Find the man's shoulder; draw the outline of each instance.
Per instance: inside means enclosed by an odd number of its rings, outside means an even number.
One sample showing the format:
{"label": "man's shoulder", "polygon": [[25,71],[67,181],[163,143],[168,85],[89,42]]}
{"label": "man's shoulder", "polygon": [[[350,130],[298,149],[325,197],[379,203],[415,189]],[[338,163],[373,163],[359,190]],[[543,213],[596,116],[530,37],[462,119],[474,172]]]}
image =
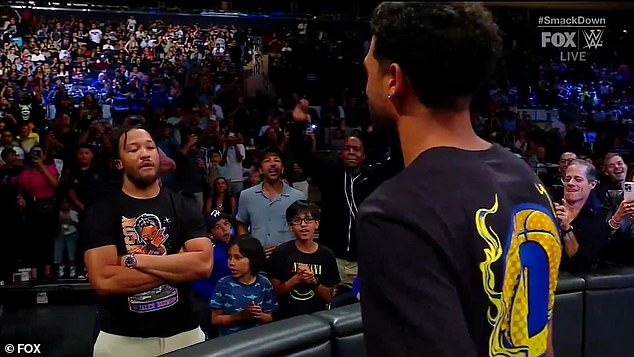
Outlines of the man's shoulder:
{"label": "man's shoulder", "polygon": [[266,288],[271,286],[270,280],[265,276],[261,274],[258,274],[256,278],[256,283],[260,283],[262,285]]}
{"label": "man's shoulder", "polygon": [[262,185],[260,184],[258,184],[248,188],[241,191],[241,197],[246,197],[255,195],[257,192],[261,192],[262,190]]}
{"label": "man's shoulder", "polygon": [[[362,216],[366,214],[379,213],[383,216],[389,216],[392,214],[397,215],[394,210],[408,209],[408,205],[410,201],[423,205],[424,202],[417,201],[421,195],[414,195],[408,194],[408,186],[412,186],[411,175],[405,170],[380,184],[363,202],[359,208],[359,215]],[[424,180],[417,181],[417,191],[425,188]]]}
{"label": "man's shoulder", "polygon": [[304,193],[288,184],[284,183],[284,190],[283,192],[291,198],[295,200],[298,200],[307,199],[304,195]]}
{"label": "man's shoulder", "polygon": [[321,255],[335,258],[335,256],[334,251],[325,245],[323,244],[318,244],[318,251]]}
{"label": "man's shoulder", "polygon": [[233,278],[230,276],[225,276],[221,278],[220,278],[217,283],[216,286],[216,291],[218,291],[218,287],[227,286],[231,286],[231,282],[233,282]]}
{"label": "man's shoulder", "polygon": [[273,251],[273,254],[278,253],[275,255],[280,255],[284,256],[285,255],[280,253],[284,253],[295,250],[294,240],[293,240],[282,243]]}
{"label": "man's shoulder", "polygon": [[172,201],[173,199],[174,206],[178,207],[182,207],[185,205],[191,204],[195,199],[178,192],[166,187],[162,187],[159,194],[161,198],[166,198]]}
{"label": "man's shoulder", "polygon": [[123,193],[119,190],[113,190],[107,195],[103,195],[97,199],[94,203],[89,209],[89,211],[100,212],[110,212],[114,211],[116,207],[120,207],[123,203],[123,199],[124,197]]}

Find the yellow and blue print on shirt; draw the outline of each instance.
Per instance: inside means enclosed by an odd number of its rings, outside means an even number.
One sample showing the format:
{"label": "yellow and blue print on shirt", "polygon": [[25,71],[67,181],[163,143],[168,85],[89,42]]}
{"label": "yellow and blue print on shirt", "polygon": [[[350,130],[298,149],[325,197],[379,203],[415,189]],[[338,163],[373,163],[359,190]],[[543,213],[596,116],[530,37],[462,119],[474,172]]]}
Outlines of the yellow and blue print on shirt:
{"label": "yellow and blue print on shirt", "polygon": [[[557,285],[558,271],[561,258],[561,244],[552,205],[549,198],[550,207],[536,203],[521,204],[512,208],[510,224],[503,243],[495,229],[487,220],[488,215],[494,217],[500,207],[497,194],[491,207],[478,210],[475,217],[478,234],[486,244],[484,261],[480,264],[485,292],[494,307],[489,308],[488,321],[493,328],[489,341],[489,356],[545,356],[548,345],[549,323],[551,318],[554,304],[554,293]],[[502,276],[496,276],[493,265],[502,262]],[[536,184],[535,188],[541,195],[548,196],[542,184]],[[496,279],[501,278],[501,284],[496,285]]]}

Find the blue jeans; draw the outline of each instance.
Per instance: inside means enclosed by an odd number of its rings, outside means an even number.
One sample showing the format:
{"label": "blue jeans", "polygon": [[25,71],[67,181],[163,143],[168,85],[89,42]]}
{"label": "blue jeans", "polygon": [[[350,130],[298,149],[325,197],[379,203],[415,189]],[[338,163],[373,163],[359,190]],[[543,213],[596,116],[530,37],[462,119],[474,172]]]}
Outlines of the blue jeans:
{"label": "blue jeans", "polygon": [[63,254],[66,249],[67,256],[66,256],[69,262],[74,262],[76,257],[77,247],[77,243],[79,235],[77,231],[73,233],[66,235],[60,231],[55,240],[54,245],[54,264],[64,264],[64,258]]}

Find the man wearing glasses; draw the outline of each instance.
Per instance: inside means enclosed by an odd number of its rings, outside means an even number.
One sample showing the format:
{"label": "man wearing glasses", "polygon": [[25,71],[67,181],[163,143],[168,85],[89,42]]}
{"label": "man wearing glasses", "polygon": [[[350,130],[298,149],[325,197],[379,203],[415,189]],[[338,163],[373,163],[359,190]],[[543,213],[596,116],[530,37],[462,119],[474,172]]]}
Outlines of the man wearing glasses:
{"label": "man wearing glasses", "polygon": [[559,163],[558,172],[551,182],[550,187],[550,193],[554,200],[559,201],[563,198],[564,190],[564,184],[563,180],[565,177],[568,166],[573,160],[577,159],[577,154],[570,152],[565,152],[560,155]]}

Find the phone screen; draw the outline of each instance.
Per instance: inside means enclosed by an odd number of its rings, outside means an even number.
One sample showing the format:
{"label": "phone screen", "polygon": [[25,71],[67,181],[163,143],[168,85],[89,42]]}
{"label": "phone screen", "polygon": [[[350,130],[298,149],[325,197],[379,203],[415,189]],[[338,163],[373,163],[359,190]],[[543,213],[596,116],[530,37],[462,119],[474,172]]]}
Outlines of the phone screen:
{"label": "phone screen", "polygon": [[624,200],[627,201],[634,201],[634,182],[626,182],[623,184],[624,192]]}

